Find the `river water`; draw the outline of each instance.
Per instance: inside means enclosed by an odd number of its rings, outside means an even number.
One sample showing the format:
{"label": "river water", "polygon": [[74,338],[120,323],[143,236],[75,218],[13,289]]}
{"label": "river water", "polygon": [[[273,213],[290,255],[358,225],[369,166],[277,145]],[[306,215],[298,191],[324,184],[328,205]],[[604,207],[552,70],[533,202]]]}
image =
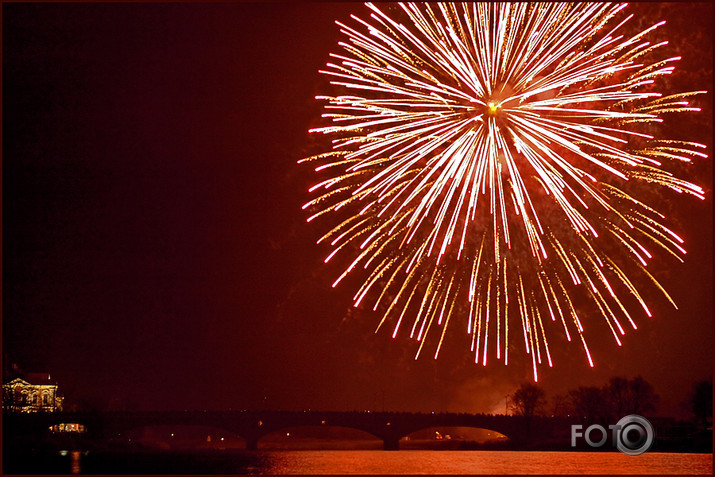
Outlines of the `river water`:
{"label": "river water", "polygon": [[44,468],[38,468],[39,461],[25,458],[16,462],[16,468],[4,470],[11,473],[152,474],[300,474],[492,474],[603,474],[607,475],[642,474],[672,475],[693,474],[711,475],[713,470],[712,454],[664,453],[648,452],[639,456],[630,456],[617,452],[581,452],[491,451],[472,450],[466,451],[405,450],[399,451],[367,450],[305,450],[257,451],[253,452],[228,450],[202,453],[73,453],[44,462]]}
{"label": "river water", "polygon": [[513,451],[358,451],[352,452],[316,451],[312,452],[286,452],[273,455],[268,473],[285,474],[328,474],[332,473],[345,474],[535,474],[559,473],[564,474],[710,474],[712,470],[712,454],[685,454],[647,453],[640,456],[628,456],[621,453],[601,452],[535,452]]}

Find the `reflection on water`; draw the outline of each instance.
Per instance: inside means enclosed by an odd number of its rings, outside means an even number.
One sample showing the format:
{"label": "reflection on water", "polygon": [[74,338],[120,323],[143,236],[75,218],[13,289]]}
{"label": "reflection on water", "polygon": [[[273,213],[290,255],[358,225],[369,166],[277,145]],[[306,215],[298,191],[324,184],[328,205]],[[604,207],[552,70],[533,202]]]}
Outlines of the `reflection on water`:
{"label": "reflection on water", "polygon": [[75,450],[70,452],[70,468],[71,474],[79,474],[81,471],[80,461],[81,457],[81,451]]}
{"label": "reflection on water", "polygon": [[712,474],[712,454],[691,454],[647,453],[640,456],[629,456],[616,452],[535,452],[513,451],[290,451],[270,453],[270,467],[261,472],[271,474],[577,474]]}
{"label": "reflection on water", "polygon": [[25,455],[21,461],[3,462],[4,473],[67,473],[68,467],[72,474],[250,474],[254,475],[269,474],[319,475],[334,474],[591,474],[614,475],[632,474],[671,475],[693,474],[712,475],[712,454],[660,453],[648,453],[638,456],[630,456],[617,452],[458,451],[415,450],[407,451],[359,450],[338,450],[244,451],[228,450],[205,452],[126,452],[106,453],[71,451],[63,456],[56,454],[61,461],[44,461],[38,456]]}

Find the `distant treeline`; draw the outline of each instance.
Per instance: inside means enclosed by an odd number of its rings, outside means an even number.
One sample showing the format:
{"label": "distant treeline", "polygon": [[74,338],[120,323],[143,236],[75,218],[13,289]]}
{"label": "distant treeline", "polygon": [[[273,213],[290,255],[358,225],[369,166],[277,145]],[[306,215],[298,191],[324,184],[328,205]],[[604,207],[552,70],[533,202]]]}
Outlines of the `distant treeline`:
{"label": "distant treeline", "polygon": [[[537,383],[524,382],[510,397],[509,407],[512,413],[528,417],[537,416],[574,417],[585,422],[600,423],[615,422],[622,417],[630,414],[653,415],[659,399],[651,384],[639,376],[634,378],[614,377],[601,387],[593,386],[580,386],[565,393],[552,396],[548,401],[545,392]],[[704,425],[712,421],[712,380],[699,382],[695,384],[685,405],[692,413],[696,423]]]}

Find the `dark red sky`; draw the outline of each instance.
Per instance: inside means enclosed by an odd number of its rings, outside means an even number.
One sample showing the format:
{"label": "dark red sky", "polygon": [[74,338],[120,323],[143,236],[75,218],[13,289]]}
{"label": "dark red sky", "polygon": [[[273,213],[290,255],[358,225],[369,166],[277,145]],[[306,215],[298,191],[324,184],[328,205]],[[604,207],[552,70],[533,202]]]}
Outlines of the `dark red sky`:
{"label": "dark red sky", "polygon": [[[3,4],[3,358],[29,371],[51,372],[70,402],[106,403],[113,397],[149,409],[221,408],[366,409],[421,410],[493,411],[503,409],[505,395],[531,376],[530,364],[474,366],[460,345],[445,350],[437,362],[427,357],[414,362],[415,343],[372,333],[378,316],[350,310],[351,289],[330,290],[336,270],[322,265],[327,250],[314,245],[322,229],[306,223],[300,207],[309,198],[310,168],[297,166],[295,161],[319,149],[306,130],[317,124],[321,105],[312,98],[326,91],[326,81],[317,73],[340,38],[333,20],[366,11],[362,4]],[[712,376],[712,166],[709,158],[687,172],[709,193],[706,202],[664,195],[665,205],[687,242],[688,256],[683,266],[665,257],[652,267],[680,305],[678,312],[656,298],[653,319],[639,318],[640,331],[625,335],[623,349],[596,329],[591,340],[597,366],[590,370],[578,344],[555,347],[556,368],[542,371],[542,383],[550,395],[581,385],[600,385],[613,375],[644,376],[661,396],[661,414],[675,414],[695,381]],[[649,5],[630,7],[655,22],[665,17],[672,50],[684,57],[671,81],[690,89],[712,89],[712,7],[706,4]],[[712,145],[712,94],[698,101],[705,109],[699,118],[673,126],[692,139]]]}

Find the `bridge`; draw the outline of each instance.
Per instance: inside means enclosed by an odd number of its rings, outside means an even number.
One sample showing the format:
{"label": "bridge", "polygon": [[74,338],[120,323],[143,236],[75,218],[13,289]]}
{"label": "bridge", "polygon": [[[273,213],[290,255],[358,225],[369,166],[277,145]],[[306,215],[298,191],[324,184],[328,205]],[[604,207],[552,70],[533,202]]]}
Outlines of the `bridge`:
{"label": "bridge", "polygon": [[7,414],[3,416],[4,438],[8,438],[15,432],[37,435],[47,435],[51,426],[62,423],[79,423],[87,428],[87,437],[93,440],[113,439],[126,434],[130,430],[150,426],[162,425],[179,426],[208,426],[227,430],[243,438],[249,450],[257,449],[259,440],[264,436],[284,429],[303,426],[337,426],[364,431],[383,441],[383,449],[388,450],[399,450],[399,440],[413,432],[434,427],[467,427],[484,429],[498,432],[517,442],[524,442],[529,435],[550,436],[562,428],[569,429],[568,425],[559,419],[535,417],[529,420],[520,416],[477,414],[439,413],[358,412],[278,411],[167,411],[161,412],[118,411],[114,412],[80,412],[17,414]]}

